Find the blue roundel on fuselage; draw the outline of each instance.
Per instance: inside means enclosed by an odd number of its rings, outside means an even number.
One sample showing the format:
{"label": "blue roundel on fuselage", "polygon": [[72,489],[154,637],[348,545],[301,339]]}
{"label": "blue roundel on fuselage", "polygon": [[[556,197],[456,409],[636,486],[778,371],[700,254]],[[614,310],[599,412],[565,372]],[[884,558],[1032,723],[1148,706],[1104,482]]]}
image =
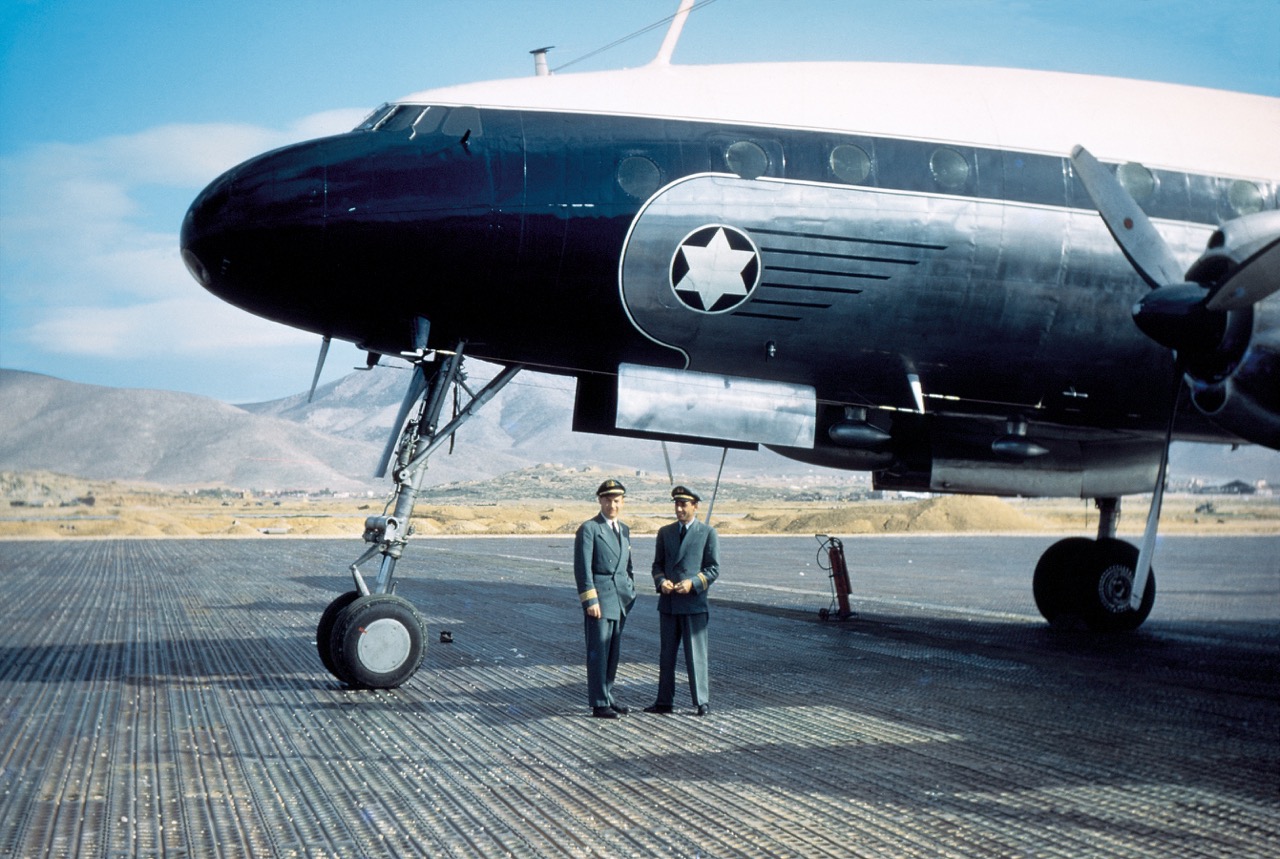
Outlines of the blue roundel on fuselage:
{"label": "blue roundel on fuselage", "polygon": [[672,257],[670,268],[670,284],[681,303],[694,310],[709,313],[718,313],[730,310],[745,302],[759,283],[762,269],[758,249],[746,233],[736,228],[720,224],[712,224],[697,228],[680,241]]}

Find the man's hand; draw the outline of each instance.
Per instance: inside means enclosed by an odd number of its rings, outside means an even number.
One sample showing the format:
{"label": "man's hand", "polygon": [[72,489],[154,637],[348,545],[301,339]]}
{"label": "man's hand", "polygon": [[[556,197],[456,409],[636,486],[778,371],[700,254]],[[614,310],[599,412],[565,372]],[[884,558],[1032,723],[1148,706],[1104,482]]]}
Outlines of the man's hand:
{"label": "man's hand", "polygon": [[682,595],[686,595],[692,592],[693,588],[693,584],[691,580],[684,580],[674,587],[675,592]]}
{"label": "man's hand", "polygon": [[664,579],[660,586],[662,594],[667,595],[675,591],[675,584],[669,580]]}
{"label": "man's hand", "polygon": [[595,619],[600,619],[602,616],[600,605],[597,603],[586,608],[585,610],[588,617]]}

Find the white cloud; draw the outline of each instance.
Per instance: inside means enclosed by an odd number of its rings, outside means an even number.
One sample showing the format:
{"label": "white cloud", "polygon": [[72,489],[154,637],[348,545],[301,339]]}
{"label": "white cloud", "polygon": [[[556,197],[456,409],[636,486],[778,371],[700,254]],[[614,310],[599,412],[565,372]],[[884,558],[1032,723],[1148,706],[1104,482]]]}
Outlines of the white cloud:
{"label": "white cloud", "polygon": [[286,129],[273,129],[234,124],[166,125],[80,144],[49,143],[0,159],[0,317],[5,322],[6,359],[27,366],[39,366],[41,354],[52,360],[69,355],[98,358],[208,356],[234,349],[291,346],[314,337],[252,316],[205,294],[184,268],[178,250],[178,230],[187,206],[203,186],[227,169],[255,154],[296,141],[349,130],[364,117],[364,110],[340,110],[303,117]]}
{"label": "white cloud", "polygon": [[194,291],[192,295],[119,307],[69,306],[30,327],[24,336],[38,345],[56,344],[59,353],[80,358],[119,358],[128,354],[144,361],[181,355],[210,358],[229,352],[311,344],[319,341],[316,336],[253,316],[212,297]]}
{"label": "white cloud", "polygon": [[362,120],[366,112],[362,110],[344,109],[324,112],[301,118],[287,128],[278,130],[240,124],[177,124],[160,126],[131,135],[110,137],[88,146],[98,164],[106,165],[124,181],[136,184],[153,184],[198,189],[228,169],[253,156],[290,143],[348,131]]}

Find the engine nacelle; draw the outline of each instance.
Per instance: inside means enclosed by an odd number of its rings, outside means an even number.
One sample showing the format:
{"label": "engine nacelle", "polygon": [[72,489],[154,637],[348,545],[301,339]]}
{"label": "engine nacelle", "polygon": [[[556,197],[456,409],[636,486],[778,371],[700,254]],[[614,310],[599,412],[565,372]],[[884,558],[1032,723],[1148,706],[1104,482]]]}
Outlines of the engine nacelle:
{"label": "engine nacelle", "polygon": [[1195,361],[1189,362],[1186,379],[1195,407],[1220,427],[1248,441],[1275,449],[1280,449],[1280,323],[1280,292],[1254,305],[1247,344],[1237,360],[1223,373],[1204,373]]}

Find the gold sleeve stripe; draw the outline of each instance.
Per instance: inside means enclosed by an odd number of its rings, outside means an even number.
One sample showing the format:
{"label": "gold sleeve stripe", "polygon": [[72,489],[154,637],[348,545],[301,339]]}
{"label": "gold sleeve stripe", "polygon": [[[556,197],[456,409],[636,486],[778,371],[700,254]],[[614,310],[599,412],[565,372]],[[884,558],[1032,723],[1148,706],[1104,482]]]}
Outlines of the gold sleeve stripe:
{"label": "gold sleeve stripe", "polygon": [[594,588],[579,594],[580,602],[586,602],[598,598],[598,591]]}
{"label": "gold sleeve stripe", "polygon": [[702,589],[706,589],[708,585],[708,581],[706,577],[703,573],[699,573],[698,577],[701,583]]}

